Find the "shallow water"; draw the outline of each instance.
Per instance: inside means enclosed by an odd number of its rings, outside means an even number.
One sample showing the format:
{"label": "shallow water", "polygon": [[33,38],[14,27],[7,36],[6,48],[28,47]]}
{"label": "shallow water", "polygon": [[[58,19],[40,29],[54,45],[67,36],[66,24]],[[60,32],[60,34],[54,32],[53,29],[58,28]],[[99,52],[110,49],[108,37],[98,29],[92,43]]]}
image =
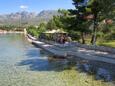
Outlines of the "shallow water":
{"label": "shallow water", "polygon": [[74,63],[70,63],[66,60],[56,59],[52,59],[52,57],[48,57],[50,56],[45,52],[44,51],[37,48],[36,48],[27,42],[26,38],[22,35],[16,34],[7,34],[5,35],[0,35],[0,86],[115,86],[115,85],[109,82],[104,82],[99,80],[95,80],[94,76],[92,75],[88,75],[87,73],[81,72],[77,70]]}

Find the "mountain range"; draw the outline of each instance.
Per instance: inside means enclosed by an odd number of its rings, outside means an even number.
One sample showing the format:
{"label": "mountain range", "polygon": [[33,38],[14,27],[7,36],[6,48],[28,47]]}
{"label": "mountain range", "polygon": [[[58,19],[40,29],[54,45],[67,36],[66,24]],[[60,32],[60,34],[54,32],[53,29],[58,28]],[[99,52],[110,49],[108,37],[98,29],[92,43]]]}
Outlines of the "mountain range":
{"label": "mountain range", "polygon": [[59,11],[53,10],[44,10],[39,13],[31,12],[24,11],[13,13],[5,14],[1,14],[0,17],[0,25],[23,25],[21,24],[26,25],[24,24],[31,25],[36,25],[40,23],[41,22],[46,22],[53,18],[53,16],[60,15],[58,12]]}

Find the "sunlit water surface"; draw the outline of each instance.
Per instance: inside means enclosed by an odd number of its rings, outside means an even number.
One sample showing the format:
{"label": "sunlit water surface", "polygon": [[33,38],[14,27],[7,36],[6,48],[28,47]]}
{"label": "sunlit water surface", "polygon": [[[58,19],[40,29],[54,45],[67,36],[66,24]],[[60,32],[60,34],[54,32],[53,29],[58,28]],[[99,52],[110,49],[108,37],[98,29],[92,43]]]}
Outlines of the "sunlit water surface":
{"label": "sunlit water surface", "polygon": [[23,35],[15,34],[7,34],[3,35],[0,35],[0,86],[113,86],[115,85],[109,82],[104,82],[99,80],[95,80],[93,75],[89,75],[86,73],[81,72],[76,69],[76,67],[72,66],[70,65],[72,64],[68,64],[66,60],[54,60],[52,61],[48,55],[48,54],[38,48],[36,48],[29,43]]}

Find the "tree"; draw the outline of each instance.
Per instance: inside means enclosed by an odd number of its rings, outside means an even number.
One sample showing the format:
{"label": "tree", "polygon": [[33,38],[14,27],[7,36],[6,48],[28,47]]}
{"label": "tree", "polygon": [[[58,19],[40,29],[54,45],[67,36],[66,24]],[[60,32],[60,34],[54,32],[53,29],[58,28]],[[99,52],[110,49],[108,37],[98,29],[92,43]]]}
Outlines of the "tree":
{"label": "tree", "polygon": [[54,20],[54,18],[50,20],[47,24],[46,28],[49,30],[58,29]]}
{"label": "tree", "polygon": [[89,28],[88,30],[90,23],[91,22],[87,19],[88,17],[87,16],[91,13],[86,9],[87,7],[88,0],[73,0],[73,4],[74,4],[76,9],[74,10],[69,10],[71,14],[71,15],[75,16],[74,23],[73,25],[72,23],[73,27],[75,27],[74,31],[76,28],[76,31],[79,31],[81,36],[82,42],[84,45],[85,41],[84,34],[85,36],[85,34],[90,32]]}
{"label": "tree", "polygon": [[93,33],[91,41],[91,42],[94,46],[96,42],[96,32],[98,31],[96,31],[98,27],[99,22],[103,20],[108,18],[112,18],[113,16],[114,15],[115,16],[113,13],[113,12],[115,9],[115,4],[114,0],[90,0],[91,3],[90,4],[88,7],[90,8],[92,13],[94,16],[93,20],[94,24]]}
{"label": "tree", "polygon": [[37,29],[38,29],[37,33],[38,31],[38,36],[42,33],[46,31],[46,24],[44,23],[40,23]]}
{"label": "tree", "polygon": [[33,36],[37,36],[36,37],[38,36],[38,32],[36,27],[31,25],[31,27],[30,25],[27,29],[27,32]]}
{"label": "tree", "polygon": [[115,4],[114,0],[72,0],[74,5],[75,5],[76,9],[74,10],[70,10],[72,14],[76,14],[78,22],[80,24],[79,22],[81,22],[81,26],[84,21],[85,23],[84,18],[90,20],[94,21],[93,22],[93,26],[92,37],[91,42],[94,46],[96,43],[96,37],[97,39],[96,34],[98,33],[96,33],[98,29],[99,22],[102,22],[102,20],[109,18],[109,19],[113,17],[114,15],[115,17],[115,11],[114,13],[115,9]]}
{"label": "tree", "polygon": [[45,23],[41,23],[37,26],[29,26],[27,29],[28,33],[32,35],[32,36],[39,37],[40,34],[46,31],[46,24]]}

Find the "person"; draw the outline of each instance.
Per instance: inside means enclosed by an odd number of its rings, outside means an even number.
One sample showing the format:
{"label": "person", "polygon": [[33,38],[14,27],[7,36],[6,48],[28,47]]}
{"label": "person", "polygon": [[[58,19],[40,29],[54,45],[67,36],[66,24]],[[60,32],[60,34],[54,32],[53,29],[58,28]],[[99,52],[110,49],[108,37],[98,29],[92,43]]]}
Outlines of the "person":
{"label": "person", "polygon": [[61,36],[58,34],[57,38],[56,38],[58,43],[60,43]]}
{"label": "person", "polygon": [[65,38],[63,34],[60,39],[60,43],[63,44],[65,43]]}
{"label": "person", "polygon": [[67,41],[69,42],[73,42],[72,41],[71,37],[67,37]]}

